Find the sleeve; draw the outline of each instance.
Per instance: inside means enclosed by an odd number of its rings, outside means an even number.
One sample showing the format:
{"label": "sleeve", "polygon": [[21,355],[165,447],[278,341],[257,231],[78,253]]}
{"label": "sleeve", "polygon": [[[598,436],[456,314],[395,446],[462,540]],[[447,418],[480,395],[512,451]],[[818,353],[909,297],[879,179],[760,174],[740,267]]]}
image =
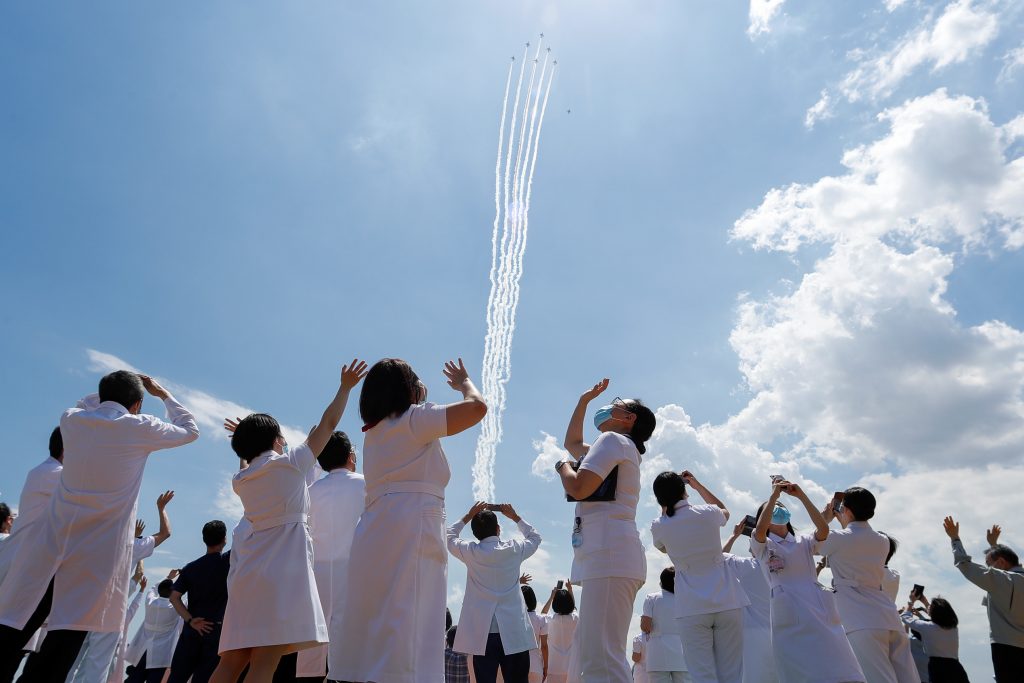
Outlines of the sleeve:
{"label": "sleeve", "polygon": [[197,439],[199,435],[199,430],[193,415],[172,397],[170,396],[164,400],[168,421],[164,421],[152,416],[145,416],[143,423],[146,427],[146,442],[151,450],[167,449],[187,444]]}
{"label": "sleeve", "polygon": [[293,465],[306,475],[306,483],[307,487],[313,483],[315,479],[311,481],[309,476],[312,472],[317,462],[312,450],[305,440],[303,443],[293,449],[287,451],[287,458]]}
{"label": "sleeve", "polygon": [[422,443],[427,443],[441,438],[447,435],[447,420],[446,416],[447,406],[430,403],[426,403],[422,405],[415,405],[410,408],[409,425],[411,434]]}
{"label": "sleeve", "polygon": [[585,470],[590,471],[599,476],[602,480],[608,477],[613,468],[625,460],[622,444],[616,439],[619,435],[611,433],[603,433],[595,442],[582,460],[579,470]]}
{"label": "sleeve", "polygon": [[663,553],[667,553],[667,550],[660,536],[660,524],[658,518],[652,522],[651,527],[652,542],[655,548]]}
{"label": "sleeve", "polygon": [[653,617],[653,610],[654,596],[650,594],[645,597],[642,609],[642,616]]}
{"label": "sleeve", "polygon": [[84,397],[77,402],[76,408],[82,410],[90,410],[98,408],[101,402],[98,393],[93,393]]}
{"label": "sleeve", "polygon": [[728,517],[726,517],[724,510],[716,505],[710,505],[706,506],[713,510],[713,515],[718,522],[719,527],[724,527],[728,521]]}
{"label": "sleeve", "polygon": [[450,553],[461,561],[465,562],[464,556],[464,552],[468,549],[469,543],[459,538],[462,530],[466,525],[460,520],[446,529],[447,546]]}
{"label": "sleeve", "polygon": [[824,556],[828,556],[837,550],[837,546],[841,545],[842,541],[840,539],[845,538],[845,535],[841,534],[836,530],[830,530],[828,537],[822,541],[817,541],[812,534],[811,541],[813,545],[813,554]]}
{"label": "sleeve", "polygon": [[146,535],[133,540],[131,559],[131,563],[133,567],[139,560],[143,560],[153,555],[155,547],[155,537],[151,535]]}
{"label": "sleeve", "polygon": [[127,627],[133,619],[139,607],[143,593],[140,591],[136,590],[134,595],[126,610],[125,621],[125,630]]}
{"label": "sleeve", "polygon": [[532,556],[538,549],[542,541],[541,537],[534,527],[521,518],[517,524],[518,528],[523,534],[525,539],[523,543],[523,558],[524,560]]}
{"label": "sleeve", "polygon": [[189,589],[189,579],[191,572],[191,565],[187,565],[182,568],[178,576],[173,583],[172,590],[182,594],[183,595],[187,594]]}
{"label": "sleeve", "polygon": [[548,630],[549,619],[542,615],[538,622],[538,636],[542,635],[544,636],[548,635],[549,628]]}
{"label": "sleeve", "polygon": [[635,654],[643,654],[643,641],[642,636],[638,635],[639,636],[634,637],[632,645],[632,652]]}
{"label": "sleeve", "polygon": [[955,565],[966,579],[998,598],[1004,595],[1009,596],[1012,592],[1012,583],[1006,573],[998,569],[980,565],[971,561],[971,557],[966,552],[960,539],[952,540],[952,545]]}
{"label": "sleeve", "polygon": [[757,541],[751,534],[750,541],[750,548],[754,558],[762,560],[767,548],[768,541],[762,542]]}

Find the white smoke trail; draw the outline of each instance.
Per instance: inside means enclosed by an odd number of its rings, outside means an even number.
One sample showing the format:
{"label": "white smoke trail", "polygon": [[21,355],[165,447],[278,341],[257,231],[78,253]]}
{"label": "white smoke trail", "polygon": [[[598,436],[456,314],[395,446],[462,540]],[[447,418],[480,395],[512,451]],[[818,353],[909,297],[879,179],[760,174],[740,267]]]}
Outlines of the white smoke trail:
{"label": "white smoke trail", "polygon": [[520,292],[528,225],[528,213],[541,129],[551,90],[554,68],[548,69],[549,52],[545,54],[538,74],[542,45],[538,44],[527,81],[525,70],[530,45],[524,51],[511,108],[509,104],[513,65],[509,65],[499,127],[498,154],[495,166],[495,215],[492,231],[492,258],[489,279],[491,285],[486,314],[487,329],[482,370],[482,390],[489,406],[478,440],[473,471],[473,496],[480,500],[494,501],[494,469],[496,449],[502,438],[502,417],[506,402],[506,386],[511,376],[511,347]]}

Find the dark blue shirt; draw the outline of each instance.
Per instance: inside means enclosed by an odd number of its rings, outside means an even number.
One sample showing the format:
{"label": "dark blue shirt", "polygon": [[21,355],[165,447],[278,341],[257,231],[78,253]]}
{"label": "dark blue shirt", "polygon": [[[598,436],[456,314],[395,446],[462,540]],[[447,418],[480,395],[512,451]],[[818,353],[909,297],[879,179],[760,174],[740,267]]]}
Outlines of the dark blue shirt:
{"label": "dark blue shirt", "polygon": [[188,595],[187,605],[189,613],[194,617],[198,617],[217,622],[222,621],[228,599],[227,584],[230,551],[223,553],[209,553],[189,563],[182,569],[173,586],[173,590]]}

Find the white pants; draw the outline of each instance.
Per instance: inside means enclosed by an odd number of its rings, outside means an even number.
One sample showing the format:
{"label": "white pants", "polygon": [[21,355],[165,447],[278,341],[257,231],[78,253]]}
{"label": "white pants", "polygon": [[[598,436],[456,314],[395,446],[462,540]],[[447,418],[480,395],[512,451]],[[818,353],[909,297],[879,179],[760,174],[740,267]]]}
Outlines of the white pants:
{"label": "white pants", "polygon": [[770,629],[748,629],[744,629],[743,652],[743,683],[779,683],[772,646],[771,633]]}
{"label": "white pants", "polygon": [[920,679],[911,654],[907,634],[903,631],[876,629],[863,629],[847,633],[851,646],[865,676],[867,683],[918,683]]}
{"label": "white pants", "polygon": [[575,670],[579,670],[581,683],[632,683],[632,676],[626,646],[635,597],[643,582],[635,579],[614,577],[585,580],[582,587],[578,626],[575,634],[578,656],[578,669],[571,669],[566,679],[571,682]]}
{"label": "white pants", "polygon": [[647,672],[649,683],[692,683],[692,679],[687,672],[682,672],[676,671],[672,672],[660,671]]}
{"label": "white pants", "polygon": [[121,633],[117,632],[108,632],[104,633],[90,632],[86,638],[86,642],[81,649],[77,665],[72,667],[72,672],[67,680],[75,683],[105,683],[112,665]]}
{"label": "white pants", "polygon": [[743,667],[743,608],[737,608],[720,612],[676,618],[689,672],[693,683],[742,683]]}

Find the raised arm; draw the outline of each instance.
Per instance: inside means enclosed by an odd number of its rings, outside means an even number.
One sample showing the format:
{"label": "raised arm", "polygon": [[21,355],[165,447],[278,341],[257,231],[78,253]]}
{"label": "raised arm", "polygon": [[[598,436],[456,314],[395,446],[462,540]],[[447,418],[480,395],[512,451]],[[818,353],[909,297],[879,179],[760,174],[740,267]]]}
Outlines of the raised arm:
{"label": "raised arm", "polygon": [[150,446],[155,449],[167,449],[187,444],[197,439],[199,435],[199,430],[193,415],[176,400],[157,381],[146,375],[139,374],[140,378],[146,391],[163,402],[167,413],[168,422],[153,420],[150,425],[151,429],[150,436],[152,442]]}
{"label": "raised arm", "polygon": [[590,446],[584,440],[583,434],[584,424],[589,403],[606,390],[609,385],[610,380],[605,378],[581,395],[573,412],[566,430],[563,446],[577,461],[589,452]]}
{"label": "raised arm", "polygon": [[723,502],[712,493],[689,471],[686,470],[680,473],[685,482],[699,494],[706,503],[719,507],[723,512],[727,520],[730,514]]}
{"label": "raised arm", "polygon": [[799,485],[784,481],[780,483],[784,492],[800,500],[812,521],[815,526],[815,540],[819,541],[823,541],[829,536],[829,527],[822,514],[811,502],[806,493]]}
{"label": "raised arm", "polygon": [[446,406],[445,417],[447,425],[446,435],[451,436],[460,433],[474,426],[483,420],[487,412],[487,406],[483,396],[472,382],[461,358],[457,362],[451,361],[446,362],[443,372],[450,387],[462,394],[463,400]]}
{"label": "raised arm", "polygon": [[153,535],[154,541],[154,548],[160,545],[171,536],[171,528],[168,515],[166,511],[166,506],[174,498],[174,490],[169,490],[160,495],[157,499],[156,504],[158,510],[159,520],[159,529],[157,533]]}
{"label": "raised arm", "polygon": [[539,547],[542,541],[541,536],[532,525],[522,519],[515,510],[512,505],[506,503],[499,506],[500,512],[506,517],[515,523],[524,536],[523,549],[523,558],[524,560],[532,556]]}
{"label": "raised arm", "polygon": [[466,514],[456,523],[450,526],[446,531],[447,548],[452,555],[462,560],[463,558],[463,552],[470,544],[459,537],[463,528],[480,512],[487,508],[488,504],[484,501],[476,501]]}
{"label": "raised arm", "polygon": [[752,536],[755,541],[759,543],[765,543],[767,539],[767,532],[771,519],[775,505],[782,493],[782,488],[781,484],[774,484],[770,498],[763,507],[759,516],[754,530]]}
{"label": "raised arm", "polygon": [[344,412],[351,390],[365,377],[367,370],[366,363],[354,358],[351,363],[342,367],[340,385],[334,398],[325,410],[319,423],[313,429],[307,438],[307,443],[313,453],[314,457],[319,456],[335,430]]}
{"label": "raised arm", "polygon": [[731,536],[727,540],[722,549],[723,553],[730,553],[735,542],[741,535],[746,521],[742,520],[736,525],[735,525]]}

